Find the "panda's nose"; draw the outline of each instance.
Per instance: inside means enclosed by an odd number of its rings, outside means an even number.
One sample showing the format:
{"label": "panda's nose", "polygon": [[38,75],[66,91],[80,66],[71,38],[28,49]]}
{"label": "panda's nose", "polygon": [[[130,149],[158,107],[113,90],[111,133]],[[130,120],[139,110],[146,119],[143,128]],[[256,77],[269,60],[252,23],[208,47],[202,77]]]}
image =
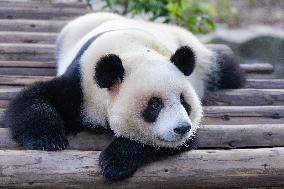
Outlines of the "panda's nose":
{"label": "panda's nose", "polygon": [[183,123],[179,124],[175,129],[174,127],[174,132],[180,135],[183,135],[189,132],[191,128],[191,124],[187,123]]}

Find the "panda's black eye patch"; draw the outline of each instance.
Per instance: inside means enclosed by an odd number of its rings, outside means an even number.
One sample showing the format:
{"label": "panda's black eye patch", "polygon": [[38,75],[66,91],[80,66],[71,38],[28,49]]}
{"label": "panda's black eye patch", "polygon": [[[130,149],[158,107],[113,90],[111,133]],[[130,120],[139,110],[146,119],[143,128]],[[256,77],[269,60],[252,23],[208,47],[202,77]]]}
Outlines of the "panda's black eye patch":
{"label": "panda's black eye patch", "polygon": [[183,94],[181,94],[180,97],[180,101],[183,106],[185,109],[188,115],[190,115],[191,111],[191,107],[186,101]]}
{"label": "panda's black eye patch", "polygon": [[144,110],[142,114],[142,116],[146,123],[147,122],[151,123],[155,122],[160,112],[163,107],[163,104],[162,99],[156,97],[152,97],[148,102],[147,106]]}

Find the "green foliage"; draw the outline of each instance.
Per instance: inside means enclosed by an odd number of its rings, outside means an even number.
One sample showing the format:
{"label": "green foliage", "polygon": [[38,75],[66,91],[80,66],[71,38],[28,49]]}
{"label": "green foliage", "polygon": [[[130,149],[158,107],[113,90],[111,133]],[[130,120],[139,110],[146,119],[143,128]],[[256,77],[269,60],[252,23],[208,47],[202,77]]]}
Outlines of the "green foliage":
{"label": "green foliage", "polygon": [[150,20],[155,20],[161,18],[166,22],[174,23],[182,26],[186,28],[194,33],[207,33],[211,32],[215,30],[215,25],[212,19],[216,16],[216,12],[214,8],[210,6],[201,0],[106,0],[106,7],[113,8],[114,5],[122,5],[124,8],[123,13],[130,13],[133,15],[142,14],[146,14],[150,16]]}

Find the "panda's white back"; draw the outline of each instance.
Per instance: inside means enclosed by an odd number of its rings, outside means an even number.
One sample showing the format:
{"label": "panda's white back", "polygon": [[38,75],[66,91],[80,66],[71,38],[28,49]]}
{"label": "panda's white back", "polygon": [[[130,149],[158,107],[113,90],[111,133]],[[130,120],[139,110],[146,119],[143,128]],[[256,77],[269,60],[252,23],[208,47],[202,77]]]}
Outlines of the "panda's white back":
{"label": "panda's white back", "polygon": [[[166,24],[161,24],[143,21],[134,20],[125,18],[116,14],[108,13],[92,13],[78,18],[68,24],[63,30],[58,38],[57,49],[58,75],[62,75],[70,64],[78,52],[87,41],[92,37],[102,32],[114,30],[134,30],[140,30],[152,35],[155,39],[154,43],[161,47],[162,46],[167,52],[162,55],[170,57],[178,47],[186,45],[192,48],[196,55],[196,67],[193,74],[189,76],[189,80],[201,99],[203,95],[205,86],[204,81],[209,73],[215,68],[214,54],[198,41],[198,39],[189,32],[179,27]],[[127,46],[127,41],[124,41],[123,46]]]}

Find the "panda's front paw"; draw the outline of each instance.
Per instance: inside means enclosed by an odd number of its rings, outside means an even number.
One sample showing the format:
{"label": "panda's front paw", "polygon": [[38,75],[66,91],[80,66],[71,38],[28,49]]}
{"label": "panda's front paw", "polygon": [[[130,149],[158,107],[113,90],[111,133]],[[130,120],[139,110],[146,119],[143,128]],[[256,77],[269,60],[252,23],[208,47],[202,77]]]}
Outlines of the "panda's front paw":
{"label": "panda's front paw", "polygon": [[138,166],[134,162],[129,159],[126,158],[124,159],[116,155],[102,152],[100,156],[100,164],[102,171],[103,175],[109,180],[121,180],[129,177],[130,176],[137,170]]}
{"label": "panda's front paw", "polygon": [[135,142],[127,139],[121,138],[117,138],[103,151],[101,152],[99,160],[103,175],[109,180],[121,180],[129,177],[134,174],[137,169],[143,164],[143,154],[142,156],[140,149],[141,151],[140,145]]}
{"label": "panda's front paw", "polygon": [[65,149],[68,145],[68,142],[67,137],[59,134],[58,135],[48,136],[44,136],[41,138],[36,138],[38,139],[32,138],[28,138],[23,140],[23,145],[26,149],[33,150],[39,150],[56,151]]}

